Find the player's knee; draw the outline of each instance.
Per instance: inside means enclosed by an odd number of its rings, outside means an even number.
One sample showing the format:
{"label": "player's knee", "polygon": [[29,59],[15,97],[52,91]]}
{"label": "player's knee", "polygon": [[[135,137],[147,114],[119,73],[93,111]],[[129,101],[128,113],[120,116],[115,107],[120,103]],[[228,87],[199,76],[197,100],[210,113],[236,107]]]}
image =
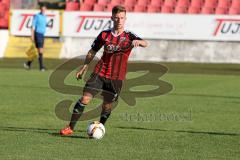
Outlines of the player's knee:
{"label": "player's knee", "polygon": [[38,48],[38,53],[44,54],[43,53],[43,49],[42,48]]}
{"label": "player's knee", "polygon": [[105,110],[112,110],[112,102],[103,102],[102,109]]}
{"label": "player's knee", "polygon": [[92,98],[91,96],[85,95],[81,98],[81,103],[86,104],[86,105],[89,104]]}

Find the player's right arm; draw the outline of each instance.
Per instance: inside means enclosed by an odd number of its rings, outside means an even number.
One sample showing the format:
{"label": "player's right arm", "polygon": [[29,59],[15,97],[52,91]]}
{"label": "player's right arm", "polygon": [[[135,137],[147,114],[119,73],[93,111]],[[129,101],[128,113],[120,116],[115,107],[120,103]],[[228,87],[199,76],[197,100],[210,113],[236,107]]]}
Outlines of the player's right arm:
{"label": "player's right arm", "polygon": [[79,71],[76,73],[76,77],[77,79],[81,79],[84,74],[86,71],[90,62],[92,61],[98,51],[100,50],[104,43],[104,41],[102,37],[103,32],[101,32],[94,41],[91,46],[91,48],[88,52],[85,59],[83,67],[81,67]]}
{"label": "player's right arm", "polygon": [[36,24],[37,19],[36,21],[36,14],[33,18],[33,20],[31,30],[31,38],[32,42],[34,42],[34,38],[35,34],[34,36],[35,32]]}
{"label": "player's right arm", "polygon": [[78,79],[82,79],[82,77],[86,71],[90,62],[92,61],[95,56],[97,52],[92,49],[90,49],[87,54],[85,59],[83,67],[79,68],[81,69],[76,73],[76,78]]}

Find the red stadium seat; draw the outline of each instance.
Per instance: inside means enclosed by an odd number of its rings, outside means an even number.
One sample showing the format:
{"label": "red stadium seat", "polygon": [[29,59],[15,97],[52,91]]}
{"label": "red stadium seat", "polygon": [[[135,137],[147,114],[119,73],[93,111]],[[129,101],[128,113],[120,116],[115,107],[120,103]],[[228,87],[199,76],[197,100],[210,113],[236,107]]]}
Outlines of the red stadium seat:
{"label": "red stadium seat", "polygon": [[134,10],[132,11],[137,12],[145,12],[146,11],[146,7],[144,6],[136,5],[135,7],[134,5]]}
{"label": "red stadium seat", "polygon": [[164,6],[168,6],[173,7],[176,5],[176,0],[165,0],[164,2]]}
{"label": "red stadium seat", "polygon": [[105,9],[105,5],[98,4],[94,4],[93,11],[104,11]]}
{"label": "red stadium seat", "polygon": [[190,0],[178,0],[177,5],[179,7],[188,7],[190,4]]}
{"label": "red stadium seat", "polygon": [[240,0],[232,0],[231,9],[232,7],[235,8],[240,8]]}
{"label": "red stadium seat", "polygon": [[172,6],[164,6],[166,5],[162,6],[161,11],[161,13],[173,13],[174,9]]}
{"label": "red stadium seat", "polygon": [[237,8],[231,7],[229,10],[228,14],[231,15],[239,15],[240,13],[240,8]]}
{"label": "red stadium seat", "polygon": [[79,10],[79,3],[77,2],[67,2],[66,5],[66,9],[64,10],[70,11]]}
{"label": "red stadium seat", "polygon": [[9,6],[1,6],[0,9],[3,9],[1,10],[0,11],[0,28],[8,28],[8,24],[9,14],[8,9],[9,11]]}
{"label": "red stadium seat", "polygon": [[[111,6],[112,5],[116,6],[114,5],[120,5],[124,2],[121,0],[112,0],[111,2]],[[108,3],[108,5],[109,5],[109,4]]]}
{"label": "red stadium seat", "polygon": [[105,11],[110,12],[112,11],[113,5],[111,3],[110,5],[107,5],[106,9],[105,7]]}
{"label": "red stadium seat", "polygon": [[151,0],[150,5],[153,6],[159,7],[163,5],[164,1],[162,0]]}
{"label": "red stadium seat", "polygon": [[149,2],[149,0],[138,0],[137,5],[143,6],[147,6]]}
{"label": "red stadium seat", "polygon": [[10,1],[11,0],[2,0],[2,3],[0,0],[0,3],[7,5],[9,5]]}
{"label": "red stadium seat", "polygon": [[202,7],[202,6],[204,2],[203,0],[192,0],[190,6],[199,8]]}
{"label": "red stadium seat", "polygon": [[213,8],[207,7],[203,7],[201,11],[202,14],[214,14],[215,13],[215,9]]}
{"label": "red stadium seat", "polygon": [[98,4],[103,5],[108,5],[108,0],[98,0]]}
{"label": "red stadium seat", "polygon": [[82,3],[81,5],[80,3],[80,11],[92,11],[93,9],[92,5],[86,3]]}
{"label": "red stadium seat", "polygon": [[147,12],[152,13],[160,12],[160,7],[150,5],[148,6],[147,7]]}
{"label": "red stadium seat", "polygon": [[5,9],[5,7],[4,6],[0,4],[0,13],[4,11]]}
{"label": "red stadium seat", "polygon": [[133,6],[125,5],[126,11],[128,12],[132,12],[133,10]]}
{"label": "red stadium seat", "polygon": [[8,21],[4,19],[0,19],[0,28],[8,28]]}
{"label": "red stadium seat", "polygon": [[199,7],[190,6],[188,9],[188,13],[191,14],[199,14],[201,12],[201,8]]}
{"label": "red stadium seat", "polygon": [[217,5],[217,0],[206,0],[204,4],[204,7],[209,8],[215,8]]}
{"label": "red stadium seat", "polygon": [[3,0],[1,1],[0,2],[0,28],[2,28],[7,29],[8,27],[9,14],[10,2],[9,0]]}
{"label": "red stadium seat", "polygon": [[181,14],[187,13],[187,7],[181,6],[177,6],[175,9],[174,13]]}
{"label": "red stadium seat", "polygon": [[93,6],[96,2],[97,4],[97,0],[86,0],[82,3],[88,4]]}
{"label": "red stadium seat", "polygon": [[125,0],[124,3],[125,6],[135,6],[136,4],[136,0]]}
{"label": "red stadium seat", "polygon": [[220,14],[225,15],[223,14],[228,14],[228,9],[227,8],[217,7],[215,11],[215,14]]}
{"label": "red stadium seat", "polygon": [[224,8],[229,8],[231,3],[231,0],[218,0],[218,3],[217,7]]}

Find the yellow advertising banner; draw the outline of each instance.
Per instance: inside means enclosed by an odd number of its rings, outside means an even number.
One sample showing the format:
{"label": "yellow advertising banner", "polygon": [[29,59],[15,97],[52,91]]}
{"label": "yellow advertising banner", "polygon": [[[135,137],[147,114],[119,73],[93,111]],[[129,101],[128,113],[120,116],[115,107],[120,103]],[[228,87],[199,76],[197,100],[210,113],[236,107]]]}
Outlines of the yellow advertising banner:
{"label": "yellow advertising banner", "polygon": [[[26,53],[26,52],[32,44],[30,37],[22,37],[10,36],[8,42],[4,57],[13,58],[21,58],[28,57]],[[60,53],[62,45],[62,41],[61,43],[58,38],[45,38],[44,47],[44,57],[47,58],[59,58]]]}

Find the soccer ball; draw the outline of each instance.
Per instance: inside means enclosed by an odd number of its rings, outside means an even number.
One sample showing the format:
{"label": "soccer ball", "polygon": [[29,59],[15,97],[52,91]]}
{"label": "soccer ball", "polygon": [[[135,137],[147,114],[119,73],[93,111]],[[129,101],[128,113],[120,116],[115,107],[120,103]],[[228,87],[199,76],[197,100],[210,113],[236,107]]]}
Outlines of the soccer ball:
{"label": "soccer ball", "polygon": [[95,122],[91,122],[88,126],[87,129],[87,133],[90,138],[99,139],[103,138],[103,137],[105,133],[105,128],[103,124],[97,121],[93,121]]}

